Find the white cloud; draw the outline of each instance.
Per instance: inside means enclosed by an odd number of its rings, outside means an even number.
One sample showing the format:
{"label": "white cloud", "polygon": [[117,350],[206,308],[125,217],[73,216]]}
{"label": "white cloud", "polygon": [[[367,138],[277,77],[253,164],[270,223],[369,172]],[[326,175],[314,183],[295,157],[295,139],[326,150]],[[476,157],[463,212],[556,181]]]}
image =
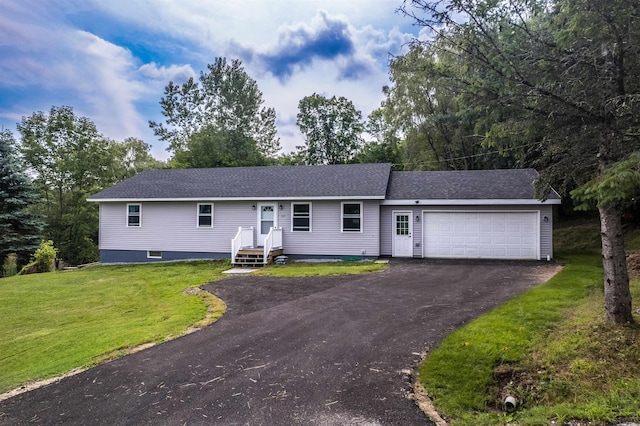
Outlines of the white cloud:
{"label": "white cloud", "polygon": [[150,62],[139,67],[139,73],[143,76],[166,83],[170,81],[179,82],[185,81],[192,77],[196,77],[197,75],[190,65],[181,65],[159,66],[154,62]]}
{"label": "white cloud", "polygon": [[[57,105],[73,105],[77,114],[89,116],[106,136],[116,139],[134,136],[154,144],[154,156],[167,158],[163,144],[155,142],[146,120],[162,120],[158,103],[168,81],[182,82],[194,76],[217,56],[242,57],[246,71],[257,81],[267,106],[276,108],[279,132],[285,152],[304,142],[295,124],[298,100],[314,92],[347,97],[367,116],[382,100],[381,87],[387,83],[387,54],[399,54],[415,29],[408,29],[408,22],[394,12],[397,6],[393,0],[286,0],[276,1],[240,0],[227,2],[218,0],[160,0],[66,1],[52,6],[49,2],[9,0],[0,16],[0,76],[0,86],[16,91],[11,103],[0,101],[0,118],[14,118]],[[285,47],[301,40],[299,35],[305,32],[308,40],[317,41],[323,29],[329,35],[333,24],[341,28],[346,50],[336,55],[308,55],[306,62],[292,62],[292,71],[285,82],[276,78],[248,53],[263,54],[283,53]],[[146,62],[118,43],[118,36],[110,42],[90,30],[102,17],[132,31],[147,46],[174,46],[191,59],[173,60],[167,56],[160,62]],[[85,25],[80,29],[73,26],[71,16],[78,16]]]}

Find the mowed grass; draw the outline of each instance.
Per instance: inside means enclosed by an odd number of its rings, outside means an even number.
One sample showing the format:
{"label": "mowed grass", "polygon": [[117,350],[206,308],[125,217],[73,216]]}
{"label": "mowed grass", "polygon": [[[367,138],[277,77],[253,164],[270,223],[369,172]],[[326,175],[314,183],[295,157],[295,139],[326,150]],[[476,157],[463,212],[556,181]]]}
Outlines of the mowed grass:
{"label": "mowed grass", "polygon": [[[224,302],[209,293],[194,290],[197,286],[222,278],[221,272],[232,267],[228,261],[158,263],[141,265],[99,266],[80,270],[4,278],[0,282],[0,394],[28,382],[59,376],[74,369],[88,367],[128,353],[134,348],[145,343],[161,342],[183,334],[192,326],[204,326],[222,315],[225,308]],[[333,262],[319,263],[293,262],[283,266],[269,265],[256,274],[278,276],[306,276],[365,273],[382,269],[387,266],[370,262]]]}
{"label": "mowed grass", "polygon": [[[454,425],[488,425],[507,424],[530,425],[579,423],[599,425],[628,420],[640,421],[640,326],[613,326],[604,323],[601,258],[597,254],[597,221],[562,228],[555,243],[563,257],[564,269],[547,283],[532,289],[448,336],[428,357],[420,367],[419,378],[431,397],[437,410]],[[516,413],[505,413],[502,402],[508,394],[519,401]],[[630,281],[635,310],[640,299],[640,278]],[[632,230],[627,241],[627,249],[637,249],[638,231]]]}
{"label": "mowed grass", "polygon": [[290,261],[285,265],[271,265],[256,272],[255,275],[287,277],[296,277],[317,276],[322,275],[326,276],[331,275],[358,274],[380,271],[389,265],[382,263],[376,263],[373,261],[317,262]]}
{"label": "mowed grass", "polygon": [[0,279],[0,393],[29,381],[61,375],[73,369],[86,367],[125,353],[127,349],[149,342],[160,342],[173,336],[183,334],[187,328],[203,320],[210,304],[212,318],[218,317],[224,312],[224,304],[216,298],[182,294],[185,290],[218,279],[222,270],[229,268],[229,262],[187,262],[124,266],[99,266],[76,271],[48,273]]}

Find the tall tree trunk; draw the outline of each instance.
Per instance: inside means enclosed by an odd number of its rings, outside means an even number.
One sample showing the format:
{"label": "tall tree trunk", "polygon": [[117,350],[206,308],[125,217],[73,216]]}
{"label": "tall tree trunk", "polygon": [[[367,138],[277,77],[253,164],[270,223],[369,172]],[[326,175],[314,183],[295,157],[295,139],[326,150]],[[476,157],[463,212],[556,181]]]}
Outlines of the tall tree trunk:
{"label": "tall tree trunk", "polygon": [[631,296],[630,292],[621,219],[622,215],[620,210],[613,206],[598,206],[600,216],[601,228],[602,252],[604,275],[605,319],[608,323],[619,324],[633,323]]}

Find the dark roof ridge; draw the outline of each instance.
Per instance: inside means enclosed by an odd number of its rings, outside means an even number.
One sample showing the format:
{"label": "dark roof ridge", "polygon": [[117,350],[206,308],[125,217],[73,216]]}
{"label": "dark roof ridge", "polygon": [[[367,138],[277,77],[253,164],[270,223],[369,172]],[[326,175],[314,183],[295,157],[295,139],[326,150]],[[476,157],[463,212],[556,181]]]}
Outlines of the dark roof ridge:
{"label": "dark roof ridge", "polygon": [[127,199],[152,199],[239,198],[239,199],[324,197],[329,198],[340,197],[355,198],[353,197],[383,199],[386,193],[391,169],[391,163],[377,163],[373,164],[349,164],[306,166],[254,166],[215,168],[169,169],[149,170],[138,174],[98,193],[88,198],[91,201]]}

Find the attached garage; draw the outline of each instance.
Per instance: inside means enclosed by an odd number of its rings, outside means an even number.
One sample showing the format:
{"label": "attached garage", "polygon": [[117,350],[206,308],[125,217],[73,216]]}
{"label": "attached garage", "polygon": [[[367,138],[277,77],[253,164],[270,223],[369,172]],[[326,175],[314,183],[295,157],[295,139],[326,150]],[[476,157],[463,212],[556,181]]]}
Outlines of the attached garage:
{"label": "attached garage", "polygon": [[452,211],[428,211],[423,213],[423,257],[433,258],[508,259],[540,259],[539,248],[539,214],[536,210],[531,212],[487,211],[468,212]]}
{"label": "attached garage", "polygon": [[552,189],[543,200],[534,195],[534,183],[538,175],[534,169],[511,170],[434,171],[392,172],[386,198],[381,204],[380,254],[395,257],[446,258],[467,259],[548,259],[553,257],[553,205],[560,204],[560,196]]}

